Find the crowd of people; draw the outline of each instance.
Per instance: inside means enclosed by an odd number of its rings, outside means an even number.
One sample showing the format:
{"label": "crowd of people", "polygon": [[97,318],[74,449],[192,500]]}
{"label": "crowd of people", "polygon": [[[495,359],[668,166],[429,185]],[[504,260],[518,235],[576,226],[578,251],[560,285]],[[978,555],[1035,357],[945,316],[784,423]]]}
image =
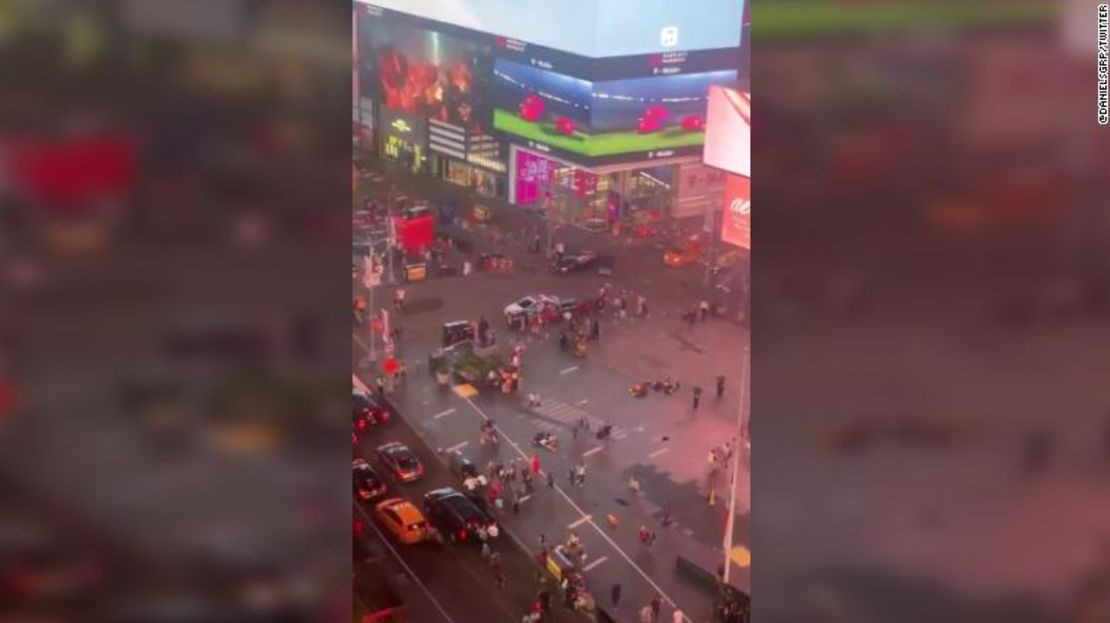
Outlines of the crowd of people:
{"label": "crowd of people", "polygon": [[[584,352],[586,342],[600,342],[602,329],[600,320],[607,315],[619,322],[649,317],[649,301],[644,295],[617,289],[608,283],[599,287],[594,297],[586,297],[576,305],[546,305],[537,312],[521,314],[512,319],[510,326],[521,333],[547,338],[549,329],[561,323],[557,333],[561,348]],[[528,459],[491,459],[482,472],[466,476],[462,482],[466,494],[494,515],[510,512],[520,514],[522,503],[536,492],[536,478],[546,478],[546,487],[555,488],[555,480],[550,470],[543,471],[538,454]],[[592,611],[595,604],[580,573],[588,557],[585,545],[577,533],[572,530],[565,541],[555,546],[560,554],[573,563],[573,567],[555,578],[567,608]],[[516,339],[504,363],[478,379],[504,395],[520,391],[526,346],[524,340]],[[710,504],[715,502],[714,489],[720,468],[726,466],[734,453],[734,439],[709,451]],[[522,620],[528,623],[538,622],[551,611],[553,594],[542,581],[535,598]],[[498,342],[485,316],[471,325],[476,346],[489,349]],[[644,396],[652,390],[670,396],[684,389],[679,380],[669,378],[643,383],[637,388]],[[590,420],[583,418],[572,425],[575,439],[581,431],[596,433],[598,440],[609,440],[612,425],[598,423],[592,431]],[[636,538],[646,553],[651,551],[657,540],[656,531],[646,524],[632,522]],[[636,610],[642,623],[658,623],[662,603],[658,596]],[[579,459],[567,469],[569,487],[586,487],[587,464]],[[534,451],[558,452],[558,438],[550,432],[540,432],[532,439]],[[479,440],[483,446],[498,446],[501,440],[493,421],[485,421],[480,428]],[[712,304],[703,300],[683,317],[688,322],[706,321],[714,312]],[[496,553],[483,541],[482,555],[490,564],[499,588],[506,580],[500,572]],[[402,313],[406,307],[404,288],[396,288],[393,300],[394,309]],[[541,534],[540,563],[548,570],[547,559],[552,553]],[[690,389],[695,412],[699,407],[704,390],[698,385]],[[661,525],[665,528],[673,524],[670,504],[664,504]],[[527,407],[536,408],[543,403],[534,390],[527,393]],[[725,390],[725,376],[717,376],[714,395],[720,400]],[[621,585],[614,584],[609,596],[614,607],[620,604]],[[628,482],[629,491],[640,494],[642,483],[633,475]],[[365,304],[356,302],[356,317],[365,322]],[[610,513],[610,529],[621,530],[615,513]],[[675,621],[683,621],[685,615],[676,609]]]}

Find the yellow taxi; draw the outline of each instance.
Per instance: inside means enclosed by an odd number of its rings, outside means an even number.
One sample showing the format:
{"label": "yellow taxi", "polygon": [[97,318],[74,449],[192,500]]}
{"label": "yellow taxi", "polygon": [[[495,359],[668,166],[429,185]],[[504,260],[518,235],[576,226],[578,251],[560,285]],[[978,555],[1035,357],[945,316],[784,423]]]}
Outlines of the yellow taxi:
{"label": "yellow taxi", "polygon": [[666,265],[672,267],[680,267],[689,265],[699,260],[704,253],[706,244],[705,239],[700,235],[695,234],[683,240],[670,248],[664,253],[663,260]]}
{"label": "yellow taxi", "polygon": [[405,544],[415,544],[425,540],[429,537],[427,521],[421,511],[414,505],[406,500],[399,498],[390,498],[378,503],[374,508],[376,518],[397,540]]}

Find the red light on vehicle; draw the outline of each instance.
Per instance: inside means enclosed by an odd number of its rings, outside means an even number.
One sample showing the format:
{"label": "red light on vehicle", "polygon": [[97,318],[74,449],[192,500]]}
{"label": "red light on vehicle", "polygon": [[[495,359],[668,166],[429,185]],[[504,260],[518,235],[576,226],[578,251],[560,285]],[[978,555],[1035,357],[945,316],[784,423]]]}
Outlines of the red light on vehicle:
{"label": "red light on vehicle", "polygon": [[383,423],[388,422],[390,417],[389,413],[385,411],[380,411],[378,415],[378,420]]}
{"label": "red light on vehicle", "polygon": [[361,535],[364,531],[365,527],[361,519],[355,519],[353,526],[353,532],[357,535]]}
{"label": "red light on vehicle", "polygon": [[458,537],[459,541],[466,541],[468,537],[468,533],[465,529],[464,530],[460,530]]}

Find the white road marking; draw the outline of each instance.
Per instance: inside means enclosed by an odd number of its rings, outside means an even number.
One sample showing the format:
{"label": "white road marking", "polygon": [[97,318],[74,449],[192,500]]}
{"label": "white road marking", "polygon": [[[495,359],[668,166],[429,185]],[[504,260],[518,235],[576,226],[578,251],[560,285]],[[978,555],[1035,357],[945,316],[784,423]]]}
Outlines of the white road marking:
{"label": "white road marking", "polygon": [[560,371],[559,375],[564,375],[574,371],[578,369],[577,365],[573,366],[571,366]]}
{"label": "white road marking", "polygon": [[533,496],[532,494],[528,494],[519,498],[519,503],[523,503],[532,498]]}
{"label": "white road marking", "polygon": [[370,391],[368,387],[354,374],[352,374],[352,381],[354,386],[361,391],[368,392]]}
{"label": "white road marking", "polygon": [[590,521],[592,517],[589,515],[583,515],[581,518],[573,522],[568,525],[568,529],[574,529],[586,522]]}
{"label": "white road marking", "polygon": [[604,446],[597,446],[593,448],[582,453],[582,458],[589,456],[602,450]]}
{"label": "white road marking", "polygon": [[373,529],[377,534],[381,543],[383,543],[392,553],[394,557],[404,568],[407,573],[416,583],[425,594],[448,623],[454,623],[454,621],[433,594],[417,575],[404,560],[374,522],[360,506],[356,505],[356,509],[362,518],[363,524]]}
{"label": "white road marking", "polygon": [[370,347],[363,342],[359,337],[357,333],[353,333],[352,336],[356,343],[363,348],[363,350],[370,354],[371,351]]}
{"label": "white road marking", "polygon": [[[561,486],[557,485],[553,488],[575,511],[585,518],[598,535],[610,545],[655,591],[671,607],[678,609],[678,604],[642,568],[612,539],[608,533],[594,522],[585,512],[566,492]],[[519,445],[508,436],[495,423],[494,428],[503,438],[518,454],[521,458],[526,460],[530,458]],[[486,421],[491,419],[482,409],[477,406],[471,398],[464,398],[465,402]],[[529,551],[511,532],[506,530],[525,551]]]}
{"label": "white road marking", "polygon": [[432,419],[439,419],[451,414],[457,410],[454,408],[450,408],[445,410],[434,415]]}
{"label": "white road marking", "polygon": [[446,449],[447,452],[453,452],[461,449],[469,444],[469,441],[464,441],[447,448]]}
{"label": "white road marking", "polygon": [[670,447],[664,447],[649,454],[649,458],[655,458],[670,451]]}
{"label": "white road marking", "polygon": [[602,556],[597,558],[583,568],[583,572],[587,572],[598,566],[604,562],[608,559],[606,556]]}

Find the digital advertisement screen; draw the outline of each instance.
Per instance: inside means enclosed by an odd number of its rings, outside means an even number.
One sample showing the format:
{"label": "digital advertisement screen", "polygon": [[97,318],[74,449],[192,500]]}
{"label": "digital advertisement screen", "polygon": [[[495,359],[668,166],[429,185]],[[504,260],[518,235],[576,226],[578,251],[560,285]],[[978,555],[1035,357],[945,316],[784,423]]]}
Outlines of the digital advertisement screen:
{"label": "digital advertisement screen", "polygon": [[492,73],[492,51],[488,42],[470,40],[395,20],[387,20],[369,11],[359,11],[357,29],[359,41],[359,69],[360,91],[363,95],[377,93],[385,107],[419,117],[425,117],[456,125],[474,132],[485,132],[490,114],[488,95],[492,90],[488,82]]}
{"label": "digital advertisement screen", "polygon": [[572,154],[589,158],[658,152],[660,157],[699,150],[705,138],[704,125],[709,87],[713,85],[734,85],[737,78],[737,70],[728,70],[593,82],[498,57],[495,63],[494,80],[494,128]]}
{"label": "digital advertisement screen", "polygon": [[709,165],[735,174],[747,176],[751,176],[751,104],[750,95],[736,90],[718,87],[712,87],[709,92],[709,105],[706,125],[707,131],[704,154],[704,162]]}
{"label": "digital advertisement screen", "polygon": [[661,52],[735,48],[740,46],[744,0],[700,0],[690,4],[671,0],[567,0],[523,3],[518,0],[375,0],[369,4],[432,20],[449,21],[462,27],[493,35],[513,38],[584,56],[599,58],[648,54]]}
{"label": "digital advertisement screen", "polygon": [[721,233],[721,241],[751,250],[751,178],[735,175],[728,175],[726,179],[725,202],[723,209]]}

